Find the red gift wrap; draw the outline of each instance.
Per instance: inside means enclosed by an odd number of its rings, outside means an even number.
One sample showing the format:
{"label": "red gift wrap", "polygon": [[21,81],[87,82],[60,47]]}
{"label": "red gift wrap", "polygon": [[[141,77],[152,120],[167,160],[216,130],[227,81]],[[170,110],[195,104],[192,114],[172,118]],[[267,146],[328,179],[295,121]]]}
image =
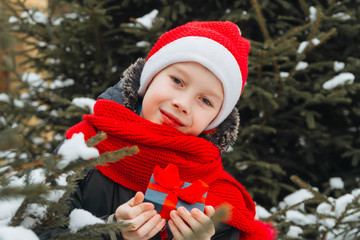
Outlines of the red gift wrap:
{"label": "red gift wrap", "polygon": [[171,211],[176,209],[181,206],[183,206],[189,211],[194,208],[197,208],[204,212],[206,196],[209,186],[201,180],[197,180],[193,183],[189,183],[181,180],[179,174],[177,166],[170,163],[164,170],[159,166],[155,167],[145,195],[145,201],[151,202],[155,205],[155,209],[159,212],[162,218],[169,220],[169,216]]}

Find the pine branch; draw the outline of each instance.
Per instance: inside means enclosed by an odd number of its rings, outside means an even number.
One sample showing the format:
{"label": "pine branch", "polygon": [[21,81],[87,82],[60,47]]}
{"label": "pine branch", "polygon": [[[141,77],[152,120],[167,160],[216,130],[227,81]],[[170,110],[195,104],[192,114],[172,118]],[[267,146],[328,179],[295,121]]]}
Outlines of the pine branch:
{"label": "pine branch", "polygon": [[101,48],[100,34],[99,31],[96,19],[96,16],[94,8],[91,2],[91,0],[87,0],[90,11],[90,15],[96,40],[96,51],[97,61],[99,61],[102,49]]}
{"label": "pine branch", "polygon": [[254,161],[257,159],[253,159],[255,160],[249,161],[238,162],[236,166],[237,168],[241,168],[243,166],[256,166],[264,168],[266,172],[267,171],[270,170],[284,176],[287,173],[277,164],[275,164],[263,161]]}
{"label": "pine branch", "polygon": [[41,95],[39,96],[49,99],[54,99],[54,100],[59,102],[62,103],[69,105],[72,105],[72,102],[67,99],[61,97],[52,93],[50,93],[45,91],[38,94]]}
{"label": "pine branch", "polygon": [[307,2],[304,1],[306,0],[299,0],[299,2],[300,6],[305,14],[305,16],[309,16],[309,7],[307,3]]}
{"label": "pine branch", "polygon": [[273,214],[267,218],[261,219],[264,220],[266,222],[274,221],[276,217],[280,217],[288,211],[294,209],[299,206],[303,204],[315,202],[319,201],[318,200],[318,199],[314,197],[314,198],[305,199],[305,200],[290,206],[284,209]]}
{"label": "pine branch", "polygon": [[317,19],[314,26],[313,30],[308,40],[309,42],[309,43],[305,48],[303,52],[303,54],[307,54],[305,53],[310,49],[312,38],[313,40],[319,28],[319,25],[321,20],[323,16],[323,14],[318,14]]}
{"label": "pine branch", "polygon": [[[15,16],[19,19],[21,20],[21,18],[19,14],[19,11],[15,9],[12,5],[14,5],[14,3],[9,3],[9,1],[5,0],[1,0],[2,4],[6,7],[6,9],[10,10],[11,14],[11,15]],[[17,2],[17,5],[19,5],[19,2]]]}
{"label": "pine branch", "polygon": [[258,0],[253,0],[252,2],[256,12],[258,19],[259,23],[263,33],[266,40],[266,43],[267,47],[270,47],[272,42],[264,20],[258,3]]}
{"label": "pine branch", "polygon": [[21,222],[23,219],[23,215],[27,207],[30,202],[29,201],[25,199],[21,204],[19,208],[17,210],[15,215],[12,219],[10,225],[11,226],[19,226]]}
{"label": "pine branch", "polygon": [[107,137],[106,133],[102,131],[99,132],[94,136],[89,139],[86,143],[87,146],[89,147],[93,147],[95,146],[100,142],[106,139]]}
{"label": "pine branch", "polygon": [[5,173],[7,174],[11,172],[15,172],[27,169],[36,167],[43,166],[44,162],[43,160],[40,160],[32,162],[21,164],[21,165],[14,168],[15,169],[7,170]]}
{"label": "pine branch", "polygon": [[[257,76],[258,86],[261,87],[262,87],[262,72],[263,56],[264,58],[263,54],[258,54],[259,59],[258,60],[258,67]],[[265,108],[263,96],[260,94],[258,94],[259,102],[261,110],[261,111],[265,113]],[[263,122],[262,125],[266,123],[264,122]]]}
{"label": "pine branch", "polygon": [[287,56],[290,54],[284,54],[284,52],[288,52],[290,50],[288,49],[293,49],[295,48],[295,44],[297,40],[297,38],[295,37],[291,37],[287,39],[286,39],[283,41],[278,43],[275,48],[274,51],[274,53],[278,53],[278,57],[284,56],[283,55]]}
{"label": "pine branch", "polygon": [[326,231],[323,237],[323,240],[324,240],[328,239],[326,238],[329,232],[333,229],[337,229],[335,228],[340,225],[343,219],[348,216],[356,213],[357,212],[352,212],[349,214],[347,214],[348,210],[352,207],[353,204],[356,208],[357,205],[358,210],[356,211],[360,211],[359,204],[360,199],[360,195],[359,195],[351,202],[353,203],[348,204],[344,210],[341,214],[340,217],[337,218],[335,223],[331,230],[330,228]]}
{"label": "pine branch", "polygon": [[321,38],[319,39],[320,43],[322,43],[331,36],[333,35],[338,31],[334,28],[332,29],[328,32]]}
{"label": "pine branch", "polygon": [[[268,49],[272,59],[273,67],[274,67],[277,78],[276,80],[280,80],[280,70],[273,50],[274,46],[274,44],[270,36],[266,26],[260,9],[257,0],[253,0],[252,3],[255,8],[260,26],[264,34],[266,40],[265,41],[265,48]],[[261,126],[265,126],[268,120],[273,113],[276,109],[277,108],[273,105],[269,114],[265,110],[264,112],[264,119]],[[284,84],[283,81],[280,81],[280,85],[277,94],[277,98],[276,96],[275,102],[278,102],[282,94],[284,88]]]}
{"label": "pine branch", "polygon": [[320,200],[329,204],[333,207],[332,208],[333,210],[335,207],[328,199],[317,191],[314,190],[312,186],[307,183],[306,183],[298,177],[294,175],[289,178],[293,181],[293,182],[297,184],[301,187],[306,189],[311,192],[314,196]]}
{"label": "pine branch", "polygon": [[52,236],[52,239],[79,240],[98,239],[103,239],[104,235],[109,235],[109,233],[113,233],[117,234],[118,233],[129,226],[129,224],[125,224],[121,222],[114,222],[116,223],[97,224],[86,226],[80,229],[75,233],[70,232],[64,233],[57,235]]}
{"label": "pine branch", "polygon": [[49,187],[43,184],[30,184],[24,187],[7,187],[0,189],[0,198],[4,199],[13,197],[26,196],[29,198],[35,198],[42,194],[47,194],[50,189]]}
{"label": "pine branch", "polygon": [[76,171],[75,172],[88,167],[92,167],[98,165],[104,165],[108,163],[115,162],[120,160],[127,156],[130,156],[138,153],[139,151],[138,147],[137,146],[134,146],[130,147],[125,147],[119,150],[106,152],[101,155],[100,156],[87,161],[82,160],[84,159],[78,159],[80,160],[71,163],[58,173],[54,175],[54,178],[58,178],[61,174],[68,173],[74,171]]}
{"label": "pine branch", "polygon": [[295,27],[291,29],[283,35],[279,37],[279,38],[274,41],[274,44],[277,45],[284,41],[286,41],[293,36],[307,29],[311,26],[312,26],[312,23],[307,23],[307,24],[300,26]]}

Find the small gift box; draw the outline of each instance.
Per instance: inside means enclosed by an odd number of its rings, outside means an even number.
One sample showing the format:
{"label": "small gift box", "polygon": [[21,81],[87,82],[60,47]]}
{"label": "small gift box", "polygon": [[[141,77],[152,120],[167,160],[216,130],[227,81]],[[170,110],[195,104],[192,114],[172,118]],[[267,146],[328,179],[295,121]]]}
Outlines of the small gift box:
{"label": "small gift box", "polygon": [[185,182],[180,179],[177,166],[173,164],[169,164],[164,170],[159,166],[155,167],[147,189],[145,195],[145,201],[153,203],[157,212],[160,213],[161,217],[169,221],[169,215],[171,211],[176,209],[181,206],[185,207],[190,212],[194,207],[204,211],[206,197],[209,186],[205,182],[198,180],[192,183]]}

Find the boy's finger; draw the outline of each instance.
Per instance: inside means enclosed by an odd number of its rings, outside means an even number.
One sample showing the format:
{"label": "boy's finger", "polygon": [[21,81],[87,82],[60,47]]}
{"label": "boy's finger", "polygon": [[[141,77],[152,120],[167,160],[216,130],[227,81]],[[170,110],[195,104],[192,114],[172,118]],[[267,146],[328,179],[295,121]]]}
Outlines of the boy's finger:
{"label": "boy's finger", "polygon": [[120,219],[126,220],[135,218],[141,214],[145,212],[151,211],[154,209],[154,205],[151,203],[146,202],[135,206],[136,207],[129,207],[124,210],[121,214],[119,219],[117,220],[122,220]]}
{"label": "boy's finger", "polygon": [[154,205],[152,203],[148,202],[143,202],[145,203],[142,203],[134,207],[136,210],[137,208],[140,213],[143,212],[149,211],[154,209]]}
{"label": "boy's finger", "polygon": [[175,225],[172,220],[170,220],[168,221],[169,227],[173,235],[174,239],[183,239],[183,237],[180,231]]}
{"label": "boy's finger", "polygon": [[177,212],[179,215],[191,228],[192,229],[200,228],[201,227],[201,223],[195,219],[189,211],[183,207],[179,207],[177,211]]}
{"label": "boy's finger", "polygon": [[213,236],[215,233],[215,228],[214,224],[209,217],[202,212],[198,209],[194,208],[196,209],[191,210],[191,214],[195,219],[201,223],[201,228],[211,236]]}
{"label": "boy's finger", "polygon": [[191,210],[191,216],[198,221],[198,222],[203,223],[209,220],[210,220],[209,217],[199,210],[200,209],[195,208]]}
{"label": "boy's finger", "polygon": [[148,211],[154,209],[154,205],[151,203],[147,202],[143,202],[144,200],[144,194],[141,192],[137,192],[134,198],[133,202],[130,202],[134,205],[129,205],[135,208],[139,208],[140,209],[136,209],[139,213]]}
{"label": "boy's finger", "polygon": [[215,228],[213,223],[210,218],[198,209],[194,208],[193,210],[192,208],[191,214],[194,218],[195,219],[200,223],[201,223],[201,228],[206,232],[212,236],[215,234]]}
{"label": "boy's finger", "polygon": [[211,217],[215,214],[215,210],[212,206],[208,205],[209,206],[205,206],[204,211],[205,215],[209,217]]}
{"label": "boy's finger", "polygon": [[144,201],[144,194],[141,192],[137,192],[134,197],[129,200],[128,203],[131,207],[133,207],[137,205],[138,205]]}
{"label": "boy's finger", "polygon": [[151,229],[149,233],[145,236],[148,238],[150,238],[154,236],[164,228],[166,223],[165,219],[161,219],[161,216],[160,218],[161,220],[154,226],[156,227],[152,227],[149,229]]}
{"label": "boy's finger", "polygon": [[[181,207],[176,211],[174,210],[170,212],[170,217],[172,221],[177,228],[181,233],[183,236],[189,235],[192,233],[193,225],[199,225],[199,223],[196,224],[197,221],[191,217],[191,215],[185,208]],[[185,213],[187,212],[188,214]],[[193,221],[190,220],[192,219]]]}
{"label": "boy's finger", "polygon": [[155,235],[158,232],[163,228],[165,224],[165,220],[161,219],[160,215],[156,214],[149,220],[139,228],[137,230],[133,231],[124,232],[122,236],[126,239],[148,239]]}
{"label": "boy's finger", "polygon": [[127,201],[126,204],[132,207],[133,206],[134,206],[135,197],[137,193],[136,192],[135,196]]}
{"label": "boy's finger", "polygon": [[150,219],[156,215],[157,214],[155,210],[150,211],[144,212],[140,214],[134,218],[130,219],[126,221],[123,222],[130,225],[129,226],[125,228],[129,231],[135,231],[138,229],[143,225]]}

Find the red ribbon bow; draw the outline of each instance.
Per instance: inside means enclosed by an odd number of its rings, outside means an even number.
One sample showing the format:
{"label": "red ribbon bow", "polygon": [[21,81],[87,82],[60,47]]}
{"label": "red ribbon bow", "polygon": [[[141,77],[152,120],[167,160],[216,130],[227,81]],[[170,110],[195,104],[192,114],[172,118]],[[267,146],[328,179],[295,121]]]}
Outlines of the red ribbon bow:
{"label": "red ribbon bow", "polygon": [[171,211],[175,209],[179,198],[191,204],[198,202],[205,203],[205,199],[203,196],[208,190],[208,185],[201,180],[197,180],[187,187],[181,188],[184,183],[180,178],[177,166],[170,163],[164,170],[160,166],[156,166],[153,173],[154,179],[156,183],[149,183],[148,188],[168,194],[165,200],[160,214],[163,219],[169,220],[169,215]]}

